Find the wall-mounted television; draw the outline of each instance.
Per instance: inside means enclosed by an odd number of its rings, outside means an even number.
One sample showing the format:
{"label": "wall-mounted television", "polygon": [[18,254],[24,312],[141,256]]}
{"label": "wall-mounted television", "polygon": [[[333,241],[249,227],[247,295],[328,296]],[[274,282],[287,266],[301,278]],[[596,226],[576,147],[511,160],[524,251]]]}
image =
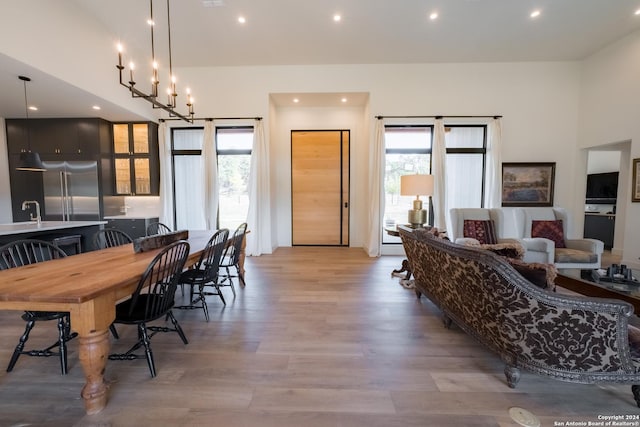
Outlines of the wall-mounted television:
{"label": "wall-mounted television", "polygon": [[610,172],[604,173],[589,174],[587,177],[587,183],[586,198],[588,203],[615,203],[617,195],[619,172]]}

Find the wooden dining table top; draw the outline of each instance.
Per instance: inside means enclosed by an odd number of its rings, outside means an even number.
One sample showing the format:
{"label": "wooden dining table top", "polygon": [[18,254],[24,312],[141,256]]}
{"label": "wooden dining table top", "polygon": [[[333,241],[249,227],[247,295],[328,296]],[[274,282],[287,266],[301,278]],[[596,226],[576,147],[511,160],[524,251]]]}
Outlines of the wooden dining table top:
{"label": "wooden dining table top", "polygon": [[[18,306],[28,303],[28,310],[46,309],[50,305],[79,304],[96,298],[106,293],[113,292],[117,300],[131,294],[131,287],[136,285],[152,259],[160,252],[162,248],[145,252],[135,253],[131,244],[84,253],[63,258],[0,271],[0,307],[10,309],[9,304],[14,303]],[[203,230],[201,231],[190,231],[188,241],[190,245],[189,257],[186,265],[193,264],[198,258],[214,231]]]}

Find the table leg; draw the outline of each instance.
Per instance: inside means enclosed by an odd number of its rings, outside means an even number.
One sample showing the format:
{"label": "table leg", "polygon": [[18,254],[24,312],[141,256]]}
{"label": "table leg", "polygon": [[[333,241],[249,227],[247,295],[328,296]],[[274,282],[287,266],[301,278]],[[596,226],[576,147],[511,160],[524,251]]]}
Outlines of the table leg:
{"label": "table leg", "polygon": [[81,395],[84,400],[86,413],[90,415],[98,413],[106,406],[108,387],[104,379],[105,368],[109,350],[109,345],[108,330],[101,330],[84,335],[79,335],[79,357],[83,370],[85,374],[86,382],[82,390]]}
{"label": "table leg", "polygon": [[[410,279],[412,273],[407,259],[403,259],[401,267],[400,269],[396,269],[392,271],[392,276],[405,278],[403,279],[407,280]],[[402,273],[406,273],[405,272],[407,273],[403,275]]]}

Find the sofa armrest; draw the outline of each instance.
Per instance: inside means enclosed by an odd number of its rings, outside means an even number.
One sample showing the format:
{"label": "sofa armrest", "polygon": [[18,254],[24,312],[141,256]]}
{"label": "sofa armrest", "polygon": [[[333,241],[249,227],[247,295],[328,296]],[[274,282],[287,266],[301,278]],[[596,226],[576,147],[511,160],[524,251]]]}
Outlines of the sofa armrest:
{"label": "sofa armrest", "polygon": [[579,250],[598,254],[602,254],[604,250],[604,244],[601,240],[586,238],[584,239],[565,239],[565,244],[567,248]]}

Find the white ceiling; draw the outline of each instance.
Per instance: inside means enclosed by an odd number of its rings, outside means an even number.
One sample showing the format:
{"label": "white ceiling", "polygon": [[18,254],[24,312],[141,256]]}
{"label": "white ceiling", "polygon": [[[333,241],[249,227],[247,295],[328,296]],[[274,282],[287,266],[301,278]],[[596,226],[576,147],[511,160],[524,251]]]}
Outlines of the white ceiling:
{"label": "white ceiling", "polygon": [[[215,66],[463,62],[562,61],[583,59],[609,44],[640,28],[640,15],[633,15],[640,6],[640,0],[325,0],[321,1],[293,0],[171,0],[171,30],[173,67]],[[34,81],[28,86],[30,102],[46,104],[49,117],[100,116],[113,120],[126,113],[116,105],[104,105],[104,101],[47,75],[47,70],[37,70],[0,54],[0,85],[3,89],[0,110],[1,117],[25,117],[22,84],[15,76],[27,73]],[[72,2],[82,11],[95,17],[111,33],[132,50],[150,52],[149,27],[145,22],[149,14],[149,0],[63,0]],[[156,55],[166,55],[166,0],[154,0]],[[89,108],[94,102],[100,102],[102,110],[97,113]],[[533,19],[528,15],[535,9],[542,11],[538,18]],[[335,12],[343,15],[340,22],[333,22]],[[432,21],[428,16],[435,10],[440,16]],[[204,3],[224,3],[217,7],[205,7]],[[246,24],[236,22],[240,14],[246,18]]]}

